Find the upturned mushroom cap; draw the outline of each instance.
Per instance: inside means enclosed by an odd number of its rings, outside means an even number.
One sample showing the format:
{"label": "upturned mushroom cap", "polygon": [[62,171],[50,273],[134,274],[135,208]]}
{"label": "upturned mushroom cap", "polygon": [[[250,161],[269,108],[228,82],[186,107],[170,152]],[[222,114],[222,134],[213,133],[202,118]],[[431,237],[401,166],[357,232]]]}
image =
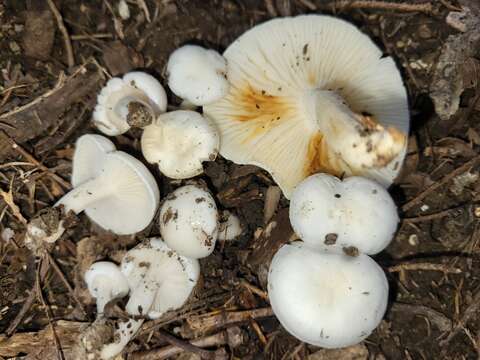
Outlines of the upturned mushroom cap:
{"label": "upturned mushroom cap", "polygon": [[130,298],[126,306],[126,311],[132,315],[140,315],[157,318],[167,311],[180,308],[186,302],[197,283],[200,273],[200,269],[198,261],[180,255],[170,248],[159,238],[152,238],[146,243],[140,244],[126,254],[121,264],[121,270],[126,277],[131,289]]}
{"label": "upturned mushroom cap", "polygon": [[236,163],[257,165],[269,171],[288,199],[297,183],[314,173],[326,172],[338,175],[360,175],[375,179],[385,185],[390,184],[399,172],[405,154],[406,138],[409,128],[409,116],[406,91],[399,72],[392,58],[383,56],[382,51],[364,34],[351,24],[339,19],[322,15],[306,15],[268,21],[249,30],[228,47],[224,54],[228,62],[228,78],[231,86],[227,96],[216,102],[203,108],[205,114],[217,124],[222,140],[219,154]]}
{"label": "upturned mushroom cap", "polygon": [[146,73],[142,72],[132,72],[125,74],[123,78],[113,78],[109,80],[98,96],[97,103],[93,115],[93,120],[96,127],[105,134],[111,136],[121,135],[130,129],[131,124],[141,127],[148,125],[157,116],[161,113],[166,111],[167,103],[167,97],[164,89],[158,80]]}
{"label": "upturned mushroom cap", "polygon": [[151,222],[158,206],[159,200],[159,190],[154,178],[145,166],[139,161],[130,155],[120,151],[115,151],[104,155],[99,161],[103,161],[97,176],[76,187],[59,200],[56,205],[64,205],[66,212],[71,210],[78,214],[84,210],[89,218],[103,228],[120,235],[125,234],[132,234],[142,230]]}
{"label": "upturned mushroom cap", "polygon": [[360,177],[351,177],[342,181],[336,177],[326,174],[315,174],[302,181],[297,187],[292,194],[289,213],[292,226],[297,235],[304,241],[316,247],[325,249],[334,248],[355,247],[361,252],[372,255],[378,253],[388,246],[395,234],[399,220],[396,207],[389,193],[375,181]]}
{"label": "upturned mushroom cap", "polygon": [[338,348],[353,345],[362,341],[378,326],[385,312],[388,298],[388,283],[382,269],[369,256],[361,254],[355,258],[341,253],[316,250],[301,242],[282,246],[273,258],[268,275],[268,290],[270,302],[275,315],[286,330],[301,341],[326,348]]}
{"label": "upturned mushroom cap", "polygon": [[116,264],[106,261],[103,261],[92,264],[85,274],[84,278],[90,293],[97,300],[97,316],[102,314],[107,303],[114,299],[121,298],[127,295],[129,291],[129,288],[127,280]]}
{"label": "upturned mushroom cap", "polygon": [[171,178],[178,179],[190,178],[200,174],[203,172],[202,162],[215,159],[218,152],[219,144],[219,135],[217,129],[211,121],[200,114],[192,111],[179,110],[160,115],[151,125],[145,128],[141,140],[142,152],[146,160],[150,163],[156,163],[163,174]]}
{"label": "upturned mushroom cap", "polygon": [[202,258],[211,254],[214,249],[218,234],[218,214],[215,202],[211,194],[199,187],[194,185],[187,185],[177,189],[169,195],[161,207],[160,214],[160,230],[162,237],[169,247],[175,250],[181,255],[196,259]]}
{"label": "upturned mushroom cap", "polygon": [[173,92],[178,96],[198,106],[208,104],[218,100],[226,95],[229,88],[229,84],[226,77],[227,69],[227,62],[220,54],[213,50],[206,49],[195,45],[186,45],[175,50],[170,56],[167,66],[168,85]]}
{"label": "upturned mushroom cap", "polygon": [[98,176],[101,169],[102,160],[99,160],[106,154],[115,151],[116,149],[115,145],[107,138],[100,135],[92,134],[87,134],[78,138],[75,144],[75,151],[73,157],[71,183],[75,187],[86,181]]}

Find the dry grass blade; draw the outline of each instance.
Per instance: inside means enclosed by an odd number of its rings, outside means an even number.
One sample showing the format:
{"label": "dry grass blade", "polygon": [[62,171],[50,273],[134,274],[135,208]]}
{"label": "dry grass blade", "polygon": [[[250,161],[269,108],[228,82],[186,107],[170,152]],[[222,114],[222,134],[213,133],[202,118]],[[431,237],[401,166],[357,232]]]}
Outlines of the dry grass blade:
{"label": "dry grass blade", "polygon": [[0,189],[0,195],[3,199],[12,212],[15,217],[19,221],[24,225],[26,225],[27,221],[23,216],[20,211],[20,208],[15,204],[13,196],[13,189],[12,191],[13,183],[13,177],[10,182],[9,191],[7,192],[3,191],[5,190]]}

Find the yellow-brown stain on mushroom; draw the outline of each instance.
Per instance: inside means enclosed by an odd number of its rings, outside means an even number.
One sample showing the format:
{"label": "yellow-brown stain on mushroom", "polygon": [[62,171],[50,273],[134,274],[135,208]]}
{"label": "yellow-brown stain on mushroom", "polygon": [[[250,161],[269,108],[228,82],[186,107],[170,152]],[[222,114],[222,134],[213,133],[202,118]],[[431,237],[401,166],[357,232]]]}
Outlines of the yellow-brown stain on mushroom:
{"label": "yellow-brown stain on mushroom", "polygon": [[312,136],[309,142],[307,150],[307,156],[305,161],[304,172],[304,176],[307,177],[311,175],[319,172],[328,173],[337,176],[342,176],[342,170],[333,165],[329,159],[329,155],[328,146],[322,133],[318,132]]}
{"label": "yellow-brown stain on mushroom", "polygon": [[[250,137],[254,137],[269,130],[280,122],[292,117],[297,110],[296,105],[292,99],[286,96],[278,96],[269,94],[266,90],[255,89],[249,84],[242,87],[233,89],[229,95],[230,101],[234,106],[236,111],[230,115],[233,120],[243,122],[251,122],[252,126],[250,133]],[[279,86],[278,92],[283,91]]]}

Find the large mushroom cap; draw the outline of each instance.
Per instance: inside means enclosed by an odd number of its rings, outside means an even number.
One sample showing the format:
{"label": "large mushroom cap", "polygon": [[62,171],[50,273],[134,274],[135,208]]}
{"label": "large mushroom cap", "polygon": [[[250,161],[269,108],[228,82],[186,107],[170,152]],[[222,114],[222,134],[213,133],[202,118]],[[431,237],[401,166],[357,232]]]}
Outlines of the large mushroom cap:
{"label": "large mushroom cap", "polygon": [[385,312],[388,298],[388,283],[382,269],[369,256],[361,254],[355,258],[341,253],[320,251],[310,248],[307,244],[299,242],[283,246],[275,255],[270,266],[268,281],[269,298],[274,312],[280,322],[288,332],[301,340],[310,344],[327,348],[336,348],[350,346],[362,341],[378,326]]}
{"label": "large mushroom cap", "polygon": [[160,231],[163,239],[170,247],[182,255],[197,259],[205,257],[211,254],[214,249],[218,234],[218,213],[215,201],[209,192],[195,185],[187,185],[177,189],[168,196],[162,205],[160,211]]}
{"label": "large mushroom cap", "polygon": [[100,159],[106,154],[116,150],[115,145],[107,138],[100,135],[92,134],[87,134],[78,138],[75,144],[75,151],[73,157],[71,183],[75,187],[86,181],[98,176],[100,170],[103,163],[104,162]]}
{"label": "large mushroom cap", "polygon": [[342,180],[327,174],[315,174],[302,181],[292,193],[289,210],[292,227],[301,239],[314,247],[327,249],[349,247],[355,247],[360,251],[366,254],[375,254],[386,248],[393,238],[396,231],[399,220],[396,207],[393,200],[387,191],[375,181],[355,176]]}
{"label": "large mushroom cap", "polygon": [[158,206],[160,196],[156,181],[146,167],[138,160],[126,153],[117,151],[105,154],[99,175],[75,188],[58,201],[56,205],[64,205],[67,211],[71,210],[77,213],[84,211],[90,219],[103,228],[118,234],[132,234],[142,230],[151,222]]}
{"label": "large mushroom cap", "polygon": [[141,140],[142,152],[146,160],[150,163],[157,163],[161,172],[168,177],[176,179],[183,179],[197,176],[203,172],[203,161],[213,161],[218,153],[219,143],[219,134],[214,124],[209,119],[194,111],[179,110],[166,113],[161,115],[149,126],[145,128]]}
{"label": "large mushroom cap", "polygon": [[409,117],[406,91],[399,72],[392,58],[384,57],[380,49],[364,34],[351,24],[339,19],[322,15],[307,15],[295,17],[275,19],[252,28],[230,45],[223,55],[228,62],[229,95],[204,108],[204,113],[217,123],[221,137],[221,155],[237,163],[258,165],[270,172],[287,197],[298,183],[307,176],[320,171],[336,174],[359,175],[374,178],[386,185],[391,183],[399,171],[405,152],[406,135],[409,129]]}
{"label": "large mushroom cap", "polygon": [[121,268],[129,283],[131,290],[131,295],[126,307],[128,313],[134,315],[147,315],[151,318],[157,318],[167,311],[179,308],[186,302],[197,283],[200,273],[200,269],[198,261],[180,255],[170,248],[159,238],[152,238],[147,243],[141,244],[128,252],[122,261]]}

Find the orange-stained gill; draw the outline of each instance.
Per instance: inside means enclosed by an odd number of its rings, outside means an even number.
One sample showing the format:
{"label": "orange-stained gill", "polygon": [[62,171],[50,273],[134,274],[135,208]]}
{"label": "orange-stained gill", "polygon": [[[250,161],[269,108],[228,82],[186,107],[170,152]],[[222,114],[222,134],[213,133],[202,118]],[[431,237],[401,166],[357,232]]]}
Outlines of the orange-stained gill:
{"label": "orange-stained gill", "polygon": [[304,172],[304,177],[307,177],[313,174],[320,172],[329,173],[336,176],[341,176],[343,172],[341,169],[339,169],[330,163],[328,146],[322,133],[318,132],[311,137],[308,145],[307,154],[305,161]]}

